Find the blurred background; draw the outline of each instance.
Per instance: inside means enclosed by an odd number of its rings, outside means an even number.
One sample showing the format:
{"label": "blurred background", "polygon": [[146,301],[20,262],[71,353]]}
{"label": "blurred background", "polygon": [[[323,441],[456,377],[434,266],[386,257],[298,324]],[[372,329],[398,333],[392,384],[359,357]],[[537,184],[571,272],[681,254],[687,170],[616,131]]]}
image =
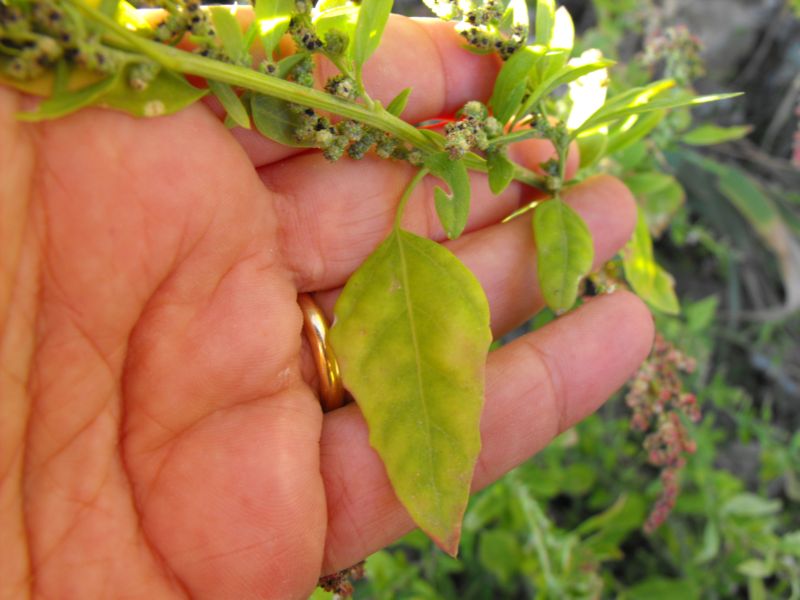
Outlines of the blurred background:
{"label": "blurred background", "polygon": [[[654,353],[637,377],[596,415],[560,437],[545,451],[472,499],[466,516],[459,561],[442,554],[418,531],[366,561],[366,578],[356,584],[355,598],[386,599],[601,598],[647,599],[800,598],[800,131],[800,0],[565,0],[581,37],[579,49],[596,48],[619,62],[611,78],[626,88],[659,77],[672,77],[700,93],[744,91],[744,97],[672,113],[655,128],[647,141],[637,141],[599,166],[625,180],[636,195],[654,243],[656,260],[673,275],[682,309],[679,316],[656,315],[660,338]],[[589,283],[589,294],[620,285],[619,265],[613,264]],[[396,0],[395,8],[415,15],[428,13],[420,2]],[[552,317],[543,312],[526,329],[537,328]]]}

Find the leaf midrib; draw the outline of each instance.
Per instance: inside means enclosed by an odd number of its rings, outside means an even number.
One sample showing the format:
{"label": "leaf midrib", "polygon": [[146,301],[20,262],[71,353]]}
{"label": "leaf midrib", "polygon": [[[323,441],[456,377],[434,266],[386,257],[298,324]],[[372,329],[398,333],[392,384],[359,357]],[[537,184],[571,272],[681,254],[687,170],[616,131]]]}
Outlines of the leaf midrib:
{"label": "leaf midrib", "polygon": [[394,234],[399,252],[401,267],[401,278],[411,334],[417,370],[417,379],[418,393],[424,413],[425,427],[427,440],[428,458],[431,476],[430,481],[436,500],[437,508],[440,504],[441,494],[435,479],[435,466],[433,458],[432,437],[430,418],[422,377],[422,363],[414,315],[413,306],[410,296],[410,289],[407,264],[401,230],[395,230]]}

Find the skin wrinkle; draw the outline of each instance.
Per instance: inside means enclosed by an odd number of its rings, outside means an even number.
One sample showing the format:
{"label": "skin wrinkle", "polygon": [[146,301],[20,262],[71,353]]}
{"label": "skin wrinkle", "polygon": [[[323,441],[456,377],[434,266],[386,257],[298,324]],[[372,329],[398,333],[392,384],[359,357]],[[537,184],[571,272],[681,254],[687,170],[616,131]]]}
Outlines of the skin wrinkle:
{"label": "skin wrinkle", "polygon": [[547,384],[553,408],[552,413],[558,415],[555,431],[550,437],[552,439],[567,428],[568,421],[566,417],[566,409],[568,405],[566,399],[564,388],[563,380],[557,366],[546,351],[529,338],[523,338],[523,342],[535,357],[544,370],[545,374],[544,380]]}

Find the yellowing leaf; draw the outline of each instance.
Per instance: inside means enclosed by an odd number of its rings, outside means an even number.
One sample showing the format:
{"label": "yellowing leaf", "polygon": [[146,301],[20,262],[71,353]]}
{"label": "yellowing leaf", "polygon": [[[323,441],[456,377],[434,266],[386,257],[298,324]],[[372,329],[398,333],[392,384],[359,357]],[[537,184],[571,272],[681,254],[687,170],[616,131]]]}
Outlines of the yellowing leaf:
{"label": "yellowing leaf", "polygon": [[625,276],[635,292],[644,300],[654,308],[668,314],[676,314],[681,310],[674,289],[674,282],[671,276],[659,265],[654,261],[652,242],[647,223],[640,209],[637,225],[632,239],[624,249],[622,253]]}
{"label": "yellowing leaf", "polygon": [[480,286],[469,270],[441,245],[399,229],[394,231],[351,277],[337,303],[330,339],[338,358],[345,385],[354,396],[368,424],[371,444],[381,457],[396,494],[416,523],[444,550],[455,556],[475,463],[480,449],[479,422],[483,404],[485,362],[491,340],[488,303]]}
{"label": "yellowing leaf", "polygon": [[557,313],[570,309],[575,302],[580,281],[590,270],[593,262],[594,252],[591,234],[582,218],[567,204],[562,199],[554,199],[540,204],[534,212],[533,225],[537,249],[537,259],[538,275],[541,291],[547,305]]}

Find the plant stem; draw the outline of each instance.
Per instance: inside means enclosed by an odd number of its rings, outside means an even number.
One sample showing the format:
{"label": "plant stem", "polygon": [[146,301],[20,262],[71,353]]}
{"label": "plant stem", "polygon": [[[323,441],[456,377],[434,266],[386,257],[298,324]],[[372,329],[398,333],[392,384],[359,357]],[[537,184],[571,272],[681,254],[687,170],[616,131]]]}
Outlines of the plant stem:
{"label": "plant stem", "polygon": [[395,231],[399,230],[401,221],[404,211],[413,191],[419,183],[430,171],[426,168],[421,168],[416,174],[405,189],[398,205],[393,226]]}
{"label": "plant stem", "polygon": [[[444,147],[444,138],[440,143],[412,125],[390,114],[377,103],[373,103],[371,108],[341,99],[321,91],[260,73],[248,68],[223,62],[194,54],[141,37],[80,0],[65,0],[71,5],[84,13],[89,19],[102,26],[115,44],[140,52],[167,69],[187,75],[199,76],[207,80],[213,80],[331,113],[361,122],[367,125],[389,133],[415,147],[427,152],[441,151]],[[541,177],[529,170],[515,164],[514,178],[521,182],[538,188],[542,187]],[[466,168],[487,173],[486,160],[471,153],[464,158]]]}

